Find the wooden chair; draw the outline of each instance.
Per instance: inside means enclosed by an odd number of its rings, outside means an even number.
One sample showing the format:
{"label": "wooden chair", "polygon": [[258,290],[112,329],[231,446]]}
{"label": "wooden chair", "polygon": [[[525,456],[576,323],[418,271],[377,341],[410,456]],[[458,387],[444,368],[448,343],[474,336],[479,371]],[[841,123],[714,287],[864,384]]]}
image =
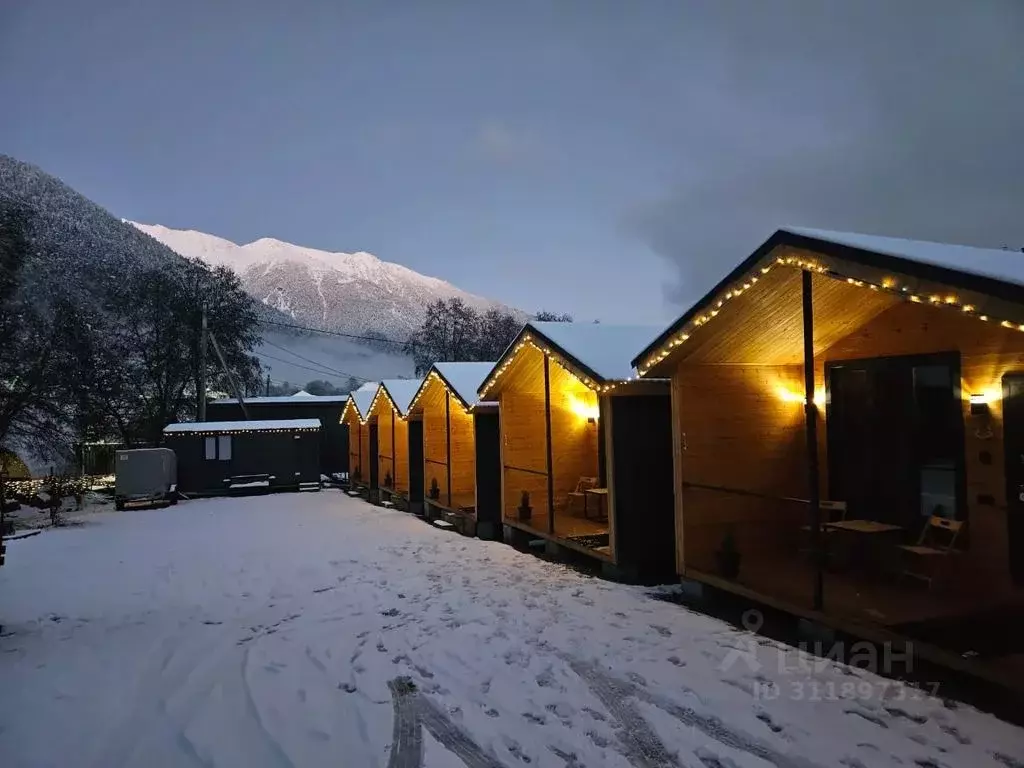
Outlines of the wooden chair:
{"label": "wooden chair", "polygon": [[[903,572],[903,576],[923,580],[930,589],[936,576],[936,572],[942,560],[955,552],[955,544],[964,524],[964,522],[937,516],[931,516],[923,528],[916,544],[910,545],[902,545],[898,548],[910,556],[908,565]],[[929,562],[925,573],[916,569],[916,565],[922,565]]]}
{"label": "wooden chair", "polygon": [[566,507],[566,511],[571,514],[573,511],[574,502],[578,503],[581,514],[585,507],[585,494],[586,490],[596,488],[600,479],[593,477],[580,477],[574,491],[569,492]]}
{"label": "wooden chair", "polygon": [[[845,521],[847,510],[847,503],[842,501],[820,500],[819,507],[821,514],[820,528],[823,553],[824,558],[829,558],[828,536],[835,533],[833,529],[826,527],[826,524]],[[806,524],[801,527],[803,545],[800,549],[801,554],[812,554],[811,540],[812,529],[810,524]]]}

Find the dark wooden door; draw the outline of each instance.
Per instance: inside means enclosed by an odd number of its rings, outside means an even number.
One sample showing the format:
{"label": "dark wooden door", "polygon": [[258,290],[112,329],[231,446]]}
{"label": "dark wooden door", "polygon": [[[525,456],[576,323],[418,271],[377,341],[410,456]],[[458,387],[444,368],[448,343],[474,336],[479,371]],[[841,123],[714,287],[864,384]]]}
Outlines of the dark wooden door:
{"label": "dark wooden door", "polygon": [[501,471],[499,417],[497,413],[478,413],[474,417],[476,460],[476,510],[478,522],[488,522],[496,526],[501,524]]}
{"label": "dark wooden door", "polygon": [[422,503],[424,494],[424,464],[423,441],[423,421],[408,421],[408,437],[409,473],[410,477],[409,496],[410,504]]}
{"label": "dark wooden door", "polygon": [[850,518],[867,519],[874,505],[874,464],[872,458],[873,427],[871,388],[867,370],[838,366],[829,370],[830,396],[827,415],[829,475],[829,497],[835,500],[845,501]]}
{"label": "dark wooden door", "polygon": [[1003,422],[1007,505],[1007,540],[1010,572],[1014,585],[1024,586],[1024,373],[1003,376]]}
{"label": "dark wooden door", "polygon": [[369,425],[369,488],[376,491],[379,487],[379,441],[378,426],[376,422]]}

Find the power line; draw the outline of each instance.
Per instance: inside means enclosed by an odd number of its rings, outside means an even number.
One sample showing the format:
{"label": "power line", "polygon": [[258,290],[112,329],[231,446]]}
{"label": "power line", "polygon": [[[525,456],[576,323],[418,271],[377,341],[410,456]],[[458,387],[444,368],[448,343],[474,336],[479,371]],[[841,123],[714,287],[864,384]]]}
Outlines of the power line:
{"label": "power line", "polygon": [[[270,355],[264,352],[255,352],[258,357],[264,358],[307,370],[323,375],[337,375],[336,372],[319,368],[314,368],[296,363],[292,361]],[[363,377],[354,376],[352,377],[364,382],[370,380]]]}
{"label": "power line", "polygon": [[382,336],[370,336],[346,333],[321,329],[293,324],[288,324],[265,319],[260,319],[259,323],[264,324],[321,334],[380,343],[385,343],[403,346],[407,343],[407,340],[390,339]]}
{"label": "power line", "polygon": [[321,367],[328,371],[330,371],[337,375],[355,378],[360,378],[349,373],[335,369],[331,366],[320,361],[306,357],[273,342],[263,339],[263,343],[269,345],[287,353],[297,358]]}

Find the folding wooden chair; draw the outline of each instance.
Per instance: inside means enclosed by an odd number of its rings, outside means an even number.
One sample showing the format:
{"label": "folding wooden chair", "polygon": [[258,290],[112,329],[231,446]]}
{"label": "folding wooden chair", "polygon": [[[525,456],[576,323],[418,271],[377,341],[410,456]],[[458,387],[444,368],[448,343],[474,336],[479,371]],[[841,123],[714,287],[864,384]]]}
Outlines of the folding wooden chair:
{"label": "folding wooden chair", "polygon": [[593,477],[580,477],[574,491],[569,492],[567,502],[566,511],[572,514],[574,503],[578,503],[581,514],[584,512],[586,506],[585,491],[591,489],[596,488],[600,479]]}
{"label": "folding wooden chair", "polygon": [[[916,544],[910,545],[902,545],[898,548],[908,554],[908,565],[903,572],[903,576],[923,580],[930,589],[936,577],[936,573],[944,558],[955,553],[955,543],[964,525],[963,521],[959,521],[937,516],[931,516],[923,528]],[[930,564],[924,569],[918,571],[917,567],[925,563]]]}
{"label": "folding wooden chair", "polygon": [[[828,536],[836,532],[832,529],[827,527],[827,523],[841,522],[845,520],[847,512],[847,502],[828,500],[820,500],[819,507],[821,514],[820,527],[823,555],[826,559],[829,557]],[[812,528],[810,524],[801,525],[802,541],[800,554],[812,554]]]}

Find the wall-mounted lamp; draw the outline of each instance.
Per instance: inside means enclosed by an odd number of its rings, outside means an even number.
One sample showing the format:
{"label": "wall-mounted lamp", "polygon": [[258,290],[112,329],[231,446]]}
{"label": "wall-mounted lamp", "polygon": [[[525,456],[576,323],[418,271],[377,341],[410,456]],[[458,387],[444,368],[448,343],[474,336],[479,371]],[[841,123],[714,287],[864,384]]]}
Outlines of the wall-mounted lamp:
{"label": "wall-mounted lamp", "polygon": [[971,394],[969,400],[970,405],[969,410],[971,416],[989,416],[989,405],[987,395],[979,393],[977,394]]}
{"label": "wall-mounted lamp", "polygon": [[589,416],[587,420],[588,424],[596,424],[596,418],[592,416]]}

